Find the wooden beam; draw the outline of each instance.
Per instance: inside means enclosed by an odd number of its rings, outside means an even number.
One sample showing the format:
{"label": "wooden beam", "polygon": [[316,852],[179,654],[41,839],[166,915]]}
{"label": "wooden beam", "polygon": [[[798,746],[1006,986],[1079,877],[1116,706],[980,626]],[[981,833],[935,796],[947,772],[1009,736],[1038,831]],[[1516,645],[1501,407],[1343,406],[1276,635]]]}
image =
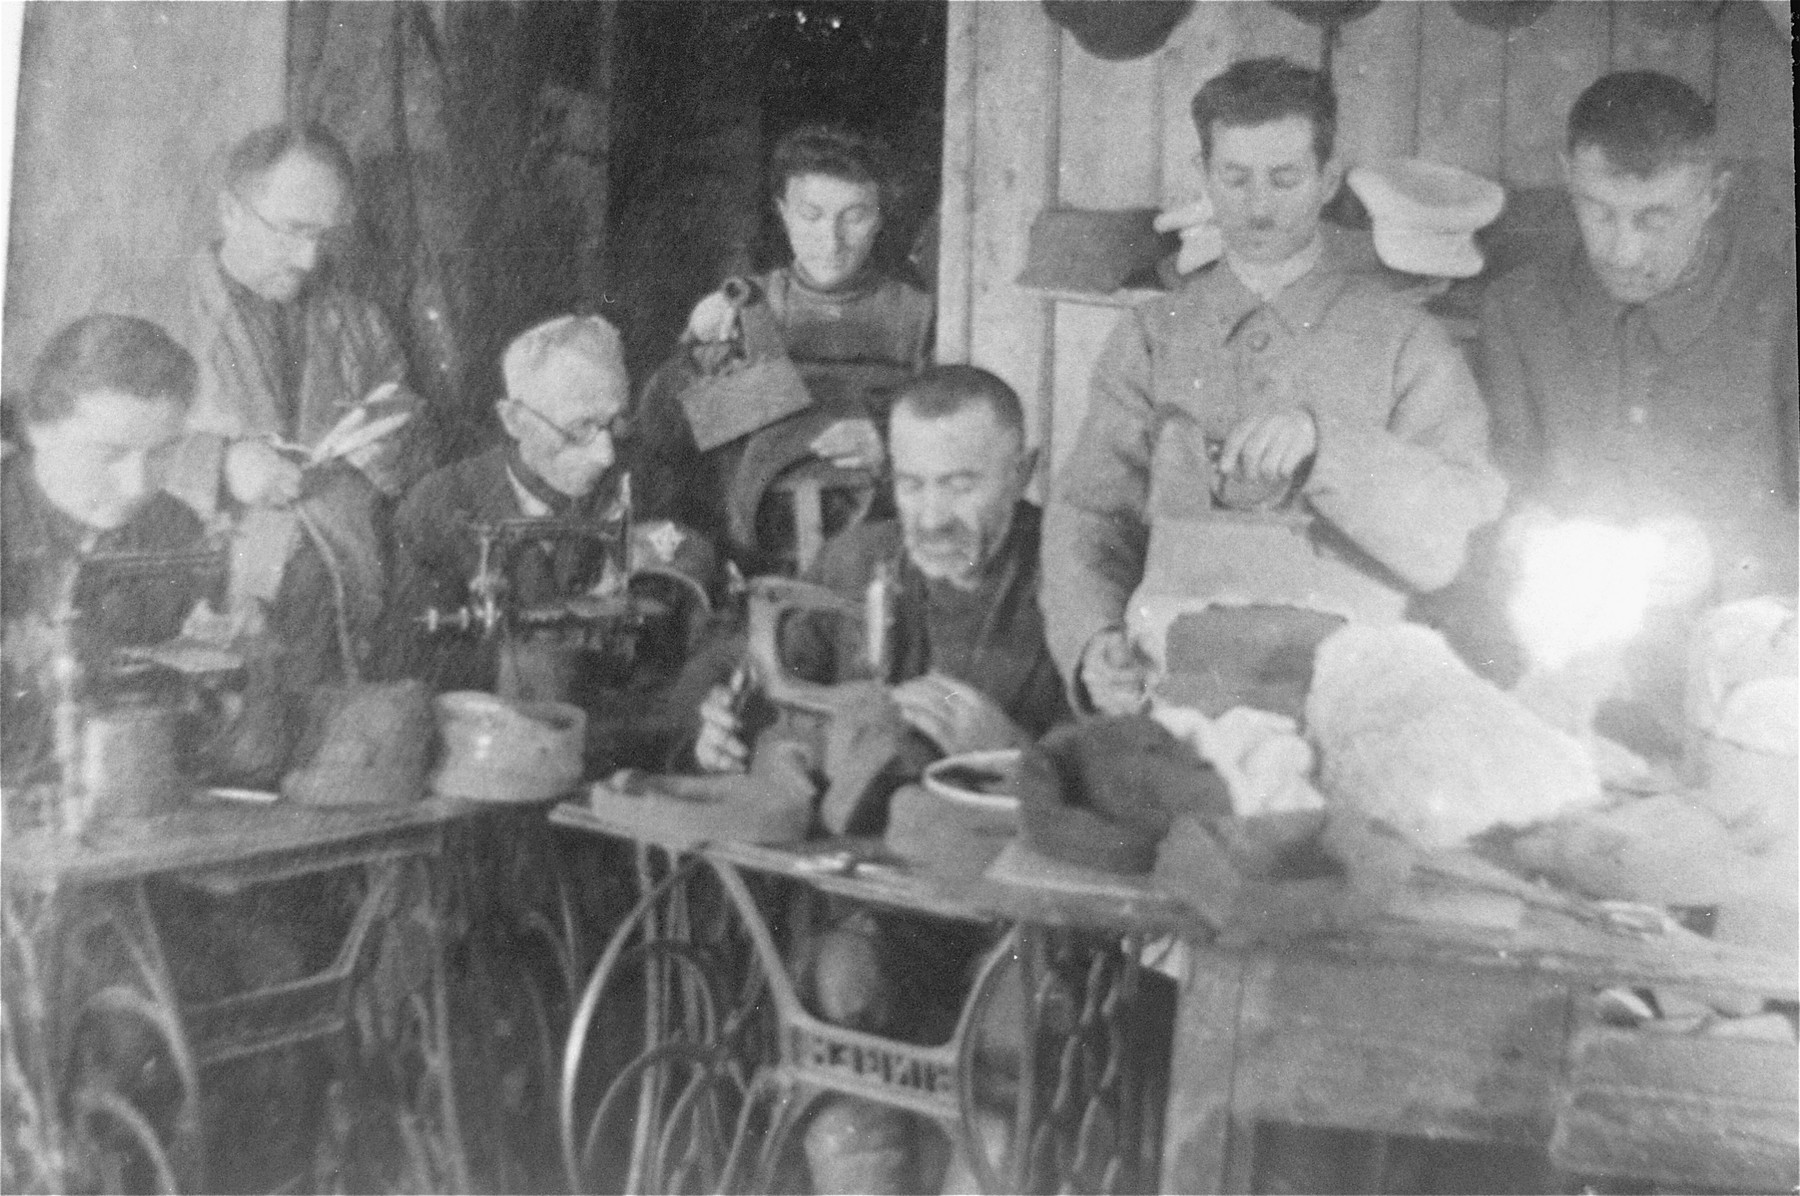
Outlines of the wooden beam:
{"label": "wooden beam", "polygon": [[1718,23],[1711,19],[1692,19],[1705,10],[1685,3],[1672,3],[1668,0],[1639,0],[1629,3],[1614,2],[1608,6],[1611,13],[1611,70],[1645,69],[1658,71],[1683,79],[1709,100],[1712,96]]}
{"label": "wooden beam", "polygon": [[1061,98],[1058,128],[1058,199],[1062,206],[1106,209],[1154,205],[1158,198],[1162,132],[1157,89],[1157,58],[1153,55],[1121,62],[1106,61],[1085,51],[1066,31],[1060,37]]}
{"label": "wooden beam", "polygon": [[1776,29],[1756,0],[1725,0],[1719,22],[1715,99],[1721,148],[1726,155],[1769,160],[1792,172],[1795,164],[1794,134],[1793,61],[1788,37]]}
{"label": "wooden beam", "polygon": [[1353,163],[1414,155],[1417,141],[1421,45],[1421,6],[1413,3],[1386,3],[1344,27],[1341,42],[1334,53],[1333,78],[1339,101],[1339,149],[1346,162]]}
{"label": "wooden beam", "polygon": [[947,43],[942,170],[939,209],[939,240],[936,287],[936,361],[961,364],[969,361],[971,342],[971,310],[974,222],[976,203],[977,100],[979,92],[976,56],[979,5],[953,4],[947,6]]}
{"label": "wooden beam", "polygon": [[1268,56],[1286,57],[1302,65],[1317,67],[1321,64],[1322,37],[1319,29],[1300,20],[1265,0],[1233,0],[1228,5],[1237,30],[1237,58]]}
{"label": "wooden beam", "polygon": [[1513,185],[1545,185],[1559,179],[1558,157],[1564,144],[1568,112],[1578,94],[1608,70],[1609,6],[1594,0],[1565,0],[1551,5],[1532,24],[1507,34],[1506,74],[1502,171],[1504,181]]}
{"label": "wooden beam", "polygon": [[1194,161],[1199,152],[1199,141],[1191,119],[1191,102],[1195,91],[1230,65],[1236,46],[1236,30],[1228,3],[1199,3],[1173,32],[1169,41],[1157,56],[1162,129],[1161,140],[1160,198],[1164,207],[1177,206],[1199,195],[1200,179]]}
{"label": "wooden beam", "polygon": [[969,361],[998,373],[1027,401],[1029,433],[1038,444],[1047,432],[1049,303],[1014,282],[1025,265],[1029,228],[1038,211],[1055,202],[1054,152],[1057,145],[1058,43],[1060,32],[1036,3],[969,4],[976,12],[976,149],[973,169],[976,203],[972,218]]}
{"label": "wooden beam", "polygon": [[1420,3],[1420,32],[1423,48],[1419,69],[1417,153],[1423,158],[1462,167],[1498,180],[1503,157],[1506,56],[1506,38],[1503,32],[1480,27],[1461,18],[1447,2]]}

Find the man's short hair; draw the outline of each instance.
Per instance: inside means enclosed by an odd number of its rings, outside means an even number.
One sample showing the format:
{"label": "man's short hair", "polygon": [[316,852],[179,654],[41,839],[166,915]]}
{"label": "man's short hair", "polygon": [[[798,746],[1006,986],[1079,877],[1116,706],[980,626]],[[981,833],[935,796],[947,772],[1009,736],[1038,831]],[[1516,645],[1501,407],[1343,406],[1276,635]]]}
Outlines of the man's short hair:
{"label": "man's short hair", "polygon": [[49,425],[69,416],[80,396],[106,390],[148,400],[172,401],[186,409],[191,403],[197,387],[197,367],[191,355],[156,324],[143,319],[113,314],[96,314],[78,320],[61,330],[41,353],[22,411],[26,424]]}
{"label": "man's short hair", "polygon": [[1312,122],[1314,154],[1321,167],[1333,156],[1337,115],[1337,98],[1326,75],[1278,56],[1240,60],[1201,87],[1192,98],[1191,112],[1201,143],[1203,159],[1211,160],[1215,125],[1242,127],[1261,125],[1292,116],[1303,116]]}
{"label": "man's short hair", "polygon": [[1685,81],[1654,71],[1622,71],[1603,76],[1579,96],[1569,114],[1566,149],[1571,155],[1584,146],[1598,147],[1615,170],[1647,179],[1675,163],[1708,160],[1714,155],[1716,120],[1712,107]]}
{"label": "man's short hair", "polygon": [[237,194],[290,155],[298,153],[334,171],[348,192],[353,186],[354,172],[349,154],[335,135],[317,123],[292,124],[284,123],[258,128],[237,142],[227,155],[224,173],[224,186]]}
{"label": "man's short hair", "polygon": [[769,180],[772,196],[778,200],[784,196],[790,179],[799,176],[815,174],[876,187],[884,210],[893,206],[899,179],[892,153],[883,141],[840,126],[810,125],[792,130],[778,141],[770,157]]}
{"label": "man's short hair", "polygon": [[905,382],[895,393],[889,419],[903,407],[918,418],[931,419],[948,417],[971,407],[986,406],[1002,427],[1024,435],[1024,411],[1017,394],[1007,383],[989,371],[969,365],[954,364],[930,367]]}

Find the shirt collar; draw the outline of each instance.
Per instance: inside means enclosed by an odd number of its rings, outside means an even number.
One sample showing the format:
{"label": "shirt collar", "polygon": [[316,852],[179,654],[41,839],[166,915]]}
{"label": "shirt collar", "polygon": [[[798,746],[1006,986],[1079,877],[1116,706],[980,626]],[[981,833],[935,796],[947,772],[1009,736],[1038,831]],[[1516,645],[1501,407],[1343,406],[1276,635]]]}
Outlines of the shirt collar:
{"label": "shirt collar", "polygon": [[521,514],[530,518],[544,518],[552,514],[550,506],[529,490],[509,463],[506,472],[507,478],[515,497]]}
{"label": "shirt collar", "polygon": [[1227,248],[1224,259],[1229,269],[1246,288],[1266,303],[1270,303],[1289,286],[1315,269],[1322,259],[1322,237],[1316,229],[1314,235],[1305,247],[1289,258],[1281,262],[1268,265],[1238,261]]}
{"label": "shirt collar", "polygon": [[1228,340],[1250,314],[1259,310],[1272,314],[1289,329],[1307,329],[1319,323],[1357,269],[1352,257],[1316,240],[1317,251],[1305,254],[1311,260],[1308,269],[1288,282],[1272,299],[1266,300],[1247,286],[1232,267],[1214,270],[1222,289],[1216,295],[1224,338]]}

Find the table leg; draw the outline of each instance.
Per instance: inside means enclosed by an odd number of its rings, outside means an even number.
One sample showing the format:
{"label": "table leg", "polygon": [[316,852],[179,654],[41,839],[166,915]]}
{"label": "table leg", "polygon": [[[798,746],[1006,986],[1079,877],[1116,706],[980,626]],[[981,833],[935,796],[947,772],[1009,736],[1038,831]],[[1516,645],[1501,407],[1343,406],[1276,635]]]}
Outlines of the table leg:
{"label": "table leg", "polygon": [[1252,1145],[1245,1130],[1232,1124],[1231,1103],[1237,1049],[1236,1036],[1245,978],[1245,962],[1237,957],[1192,946],[1177,1002],[1169,1089],[1163,1132],[1161,1191],[1171,1193],[1249,1192]]}
{"label": "table leg", "polygon": [[41,1149],[31,1162],[48,1169],[43,1178],[52,1189],[96,1182],[105,1188],[150,1187],[163,1191],[205,1187],[199,1073],[141,881],[92,892],[47,894],[24,899],[10,892],[6,901],[7,993],[7,1083],[9,1112],[23,1103],[36,1110],[34,1141]]}
{"label": "table leg", "polygon": [[410,1181],[432,1190],[467,1192],[471,1184],[456,1098],[451,1045],[444,938],[444,889],[433,867],[435,857],[419,856],[370,864],[366,902],[380,902],[385,907],[374,912],[381,937],[351,996],[360,1065],[374,1067],[393,1102]]}

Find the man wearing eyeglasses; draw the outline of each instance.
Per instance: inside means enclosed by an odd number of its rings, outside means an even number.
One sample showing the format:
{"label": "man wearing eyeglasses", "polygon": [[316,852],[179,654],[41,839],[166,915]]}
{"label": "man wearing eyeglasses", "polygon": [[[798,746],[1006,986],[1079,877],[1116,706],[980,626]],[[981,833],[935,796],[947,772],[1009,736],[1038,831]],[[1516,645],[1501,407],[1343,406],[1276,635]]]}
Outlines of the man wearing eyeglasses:
{"label": "man wearing eyeglasses", "polygon": [[[427,679],[440,689],[497,689],[532,698],[571,697],[534,689],[541,679],[520,665],[520,650],[504,661],[489,637],[424,633],[420,619],[428,608],[449,612],[470,602],[469,583],[478,566],[477,524],[505,519],[555,517],[599,522],[608,518],[624,497],[621,443],[626,437],[630,388],[617,331],[601,317],[565,315],[531,328],[510,342],[501,365],[507,394],[494,405],[508,442],[430,474],[409,494],[396,513],[396,617],[407,626],[395,639],[408,655],[394,670]],[[548,543],[515,559],[508,602],[529,605],[579,594],[600,580],[606,562],[598,544]]]}
{"label": "man wearing eyeglasses", "polygon": [[350,159],[336,139],[318,126],[277,125],[251,132],[228,153],[218,200],[219,240],[195,257],[189,276],[189,326],[181,332],[199,362],[202,386],[189,424],[195,435],[172,487],[205,514],[223,504],[252,508],[285,507],[310,486],[305,475],[320,468],[307,457],[337,424],[359,409],[365,426],[384,416],[406,413],[410,423],[342,457],[388,498],[396,498],[430,466],[419,400],[405,388],[405,358],[385,318],[375,305],[334,282],[329,269],[334,250],[346,239],[354,216]]}

